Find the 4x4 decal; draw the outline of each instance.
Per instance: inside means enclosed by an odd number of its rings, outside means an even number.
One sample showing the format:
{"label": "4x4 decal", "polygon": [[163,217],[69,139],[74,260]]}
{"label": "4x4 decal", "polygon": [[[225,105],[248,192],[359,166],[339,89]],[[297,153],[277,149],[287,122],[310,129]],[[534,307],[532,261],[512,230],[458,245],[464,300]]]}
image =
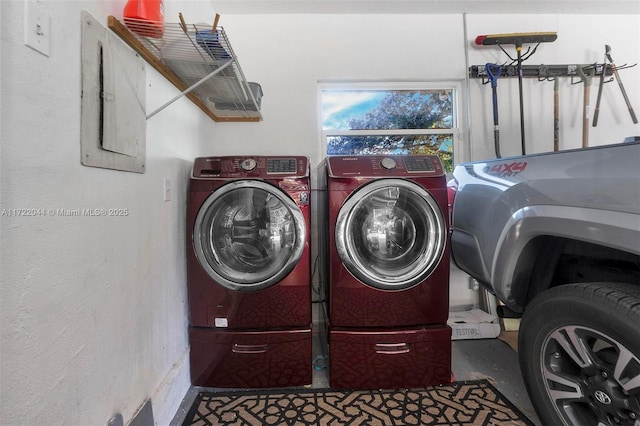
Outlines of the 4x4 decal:
{"label": "4x4 decal", "polygon": [[523,162],[519,162],[505,163],[496,164],[486,168],[484,172],[492,175],[501,177],[514,176],[524,171],[527,166],[527,161]]}

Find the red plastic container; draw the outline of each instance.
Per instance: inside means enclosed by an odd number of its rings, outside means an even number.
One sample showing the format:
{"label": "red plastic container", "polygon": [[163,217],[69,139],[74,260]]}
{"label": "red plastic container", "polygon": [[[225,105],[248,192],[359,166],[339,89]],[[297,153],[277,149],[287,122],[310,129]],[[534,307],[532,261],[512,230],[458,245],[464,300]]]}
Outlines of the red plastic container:
{"label": "red plastic container", "polygon": [[128,0],[123,12],[124,22],[128,29],[137,34],[146,37],[161,38],[164,33],[164,9],[163,0]]}

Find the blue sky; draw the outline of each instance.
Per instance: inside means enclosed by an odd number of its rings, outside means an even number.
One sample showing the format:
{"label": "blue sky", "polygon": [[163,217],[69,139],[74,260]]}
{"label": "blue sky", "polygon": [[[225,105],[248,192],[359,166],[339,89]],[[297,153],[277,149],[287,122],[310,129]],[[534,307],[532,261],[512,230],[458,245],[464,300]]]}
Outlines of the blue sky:
{"label": "blue sky", "polygon": [[[389,91],[381,90],[322,90],[322,104],[321,106],[323,119],[322,128],[325,130],[331,129],[336,130],[350,130],[349,121],[355,118],[360,118],[367,112],[376,109],[384,98],[389,94]],[[436,95],[443,96],[437,91],[430,91],[426,90],[421,92],[411,91],[405,91],[408,96],[418,96],[426,101],[429,98]],[[443,117],[444,122],[447,127],[452,125],[451,121],[452,117]]]}
{"label": "blue sky", "polygon": [[353,118],[360,116],[365,112],[375,108],[386,95],[385,91],[337,91],[323,91],[322,98],[322,114],[324,119],[322,125],[323,129],[349,129],[349,121]]}

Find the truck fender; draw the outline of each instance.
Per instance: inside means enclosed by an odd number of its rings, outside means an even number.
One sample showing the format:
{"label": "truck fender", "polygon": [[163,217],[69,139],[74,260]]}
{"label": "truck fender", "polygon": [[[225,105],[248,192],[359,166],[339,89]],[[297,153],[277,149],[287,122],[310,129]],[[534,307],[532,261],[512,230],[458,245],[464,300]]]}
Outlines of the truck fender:
{"label": "truck fender", "polygon": [[491,275],[496,295],[510,307],[520,307],[515,295],[523,292],[515,286],[528,285],[528,282],[515,282],[514,278],[518,275],[518,266],[521,262],[521,255],[524,249],[531,240],[540,236],[554,236],[583,241],[595,244],[599,244],[640,255],[640,215],[630,213],[565,206],[537,205],[525,207],[514,212],[505,225],[499,238],[491,268]]}

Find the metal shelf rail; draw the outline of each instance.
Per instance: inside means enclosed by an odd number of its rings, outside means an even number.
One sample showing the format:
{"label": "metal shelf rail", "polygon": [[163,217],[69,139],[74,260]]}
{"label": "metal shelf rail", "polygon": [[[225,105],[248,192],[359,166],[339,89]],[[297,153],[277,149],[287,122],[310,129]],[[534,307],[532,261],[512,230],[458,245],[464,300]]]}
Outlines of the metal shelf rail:
{"label": "metal shelf rail", "polygon": [[140,35],[143,31],[138,30],[143,23],[135,26],[136,32],[131,31],[114,16],[108,17],[108,27],[182,92],[177,96],[147,115],[147,120],[185,95],[215,121],[254,122],[262,120],[260,109],[262,92],[259,84],[247,82],[223,28],[217,25],[218,14],[212,26],[205,24],[186,24],[180,13],[180,23],[165,23],[163,36],[159,38]]}

